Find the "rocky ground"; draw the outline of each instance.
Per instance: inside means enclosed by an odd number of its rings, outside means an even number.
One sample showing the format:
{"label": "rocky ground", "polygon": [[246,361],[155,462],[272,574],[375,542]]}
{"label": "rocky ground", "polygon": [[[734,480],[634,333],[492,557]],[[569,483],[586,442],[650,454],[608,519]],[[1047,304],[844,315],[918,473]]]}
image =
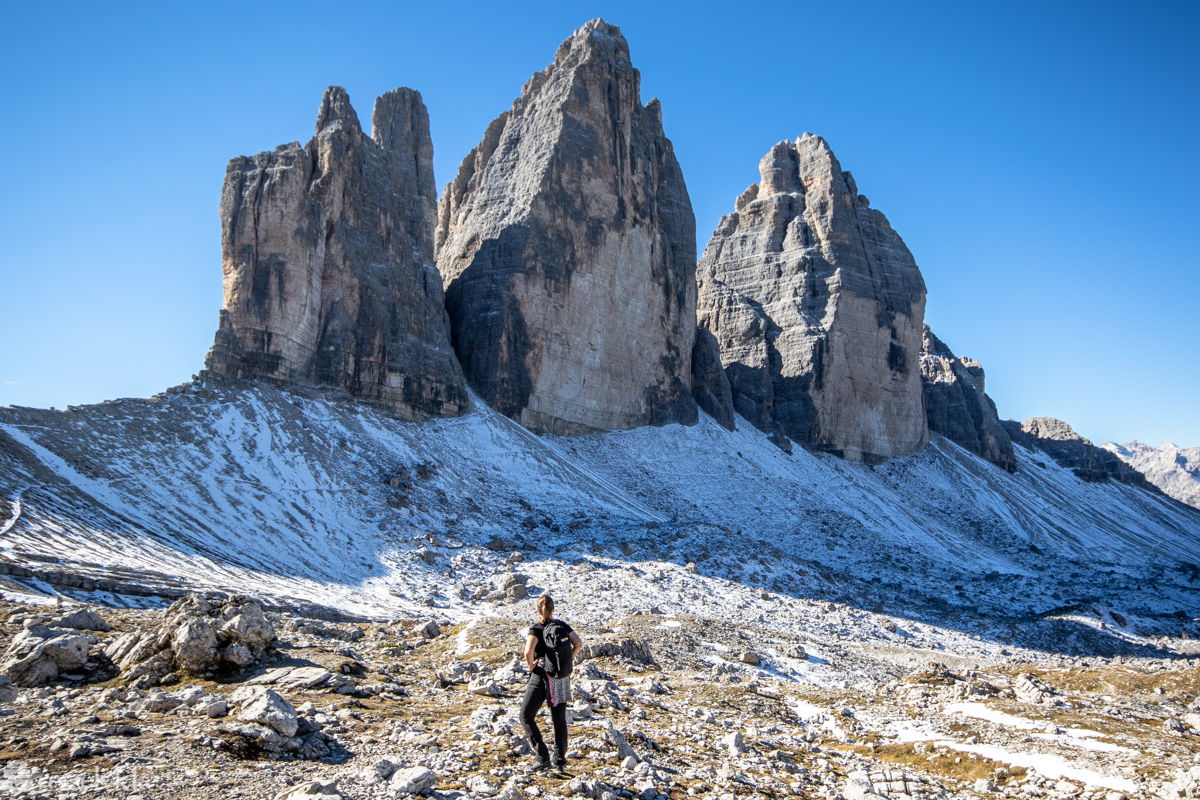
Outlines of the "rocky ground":
{"label": "rocky ground", "polygon": [[1063,659],[1034,651],[972,651],[936,625],[925,625],[922,634],[956,646],[905,646],[865,636],[866,623],[902,632],[895,619],[831,603],[812,604],[827,625],[797,625],[790,635],[773,626],[659,612],[655,607],[618,620],[585,613],[577,626],[588,647],[575,673],[567,774],[529,774],[532,759],[516,716],[525,674],[519,655],[537,587],[520,573],[506,573],[469,622],[419,618],[338,624],[267,612],[247,598],[185,598],[166,610],[97,609],[5,601],[0,604],[0,631],[9,649],[3,669],[16,682],[0,688],[0,796],[161,798],[394,797],[420,793],[449,798],[592,797],[891,797],[1135,798],[1195,796],[1200,759],[1200,672],[1183,639],[1153,655]]}

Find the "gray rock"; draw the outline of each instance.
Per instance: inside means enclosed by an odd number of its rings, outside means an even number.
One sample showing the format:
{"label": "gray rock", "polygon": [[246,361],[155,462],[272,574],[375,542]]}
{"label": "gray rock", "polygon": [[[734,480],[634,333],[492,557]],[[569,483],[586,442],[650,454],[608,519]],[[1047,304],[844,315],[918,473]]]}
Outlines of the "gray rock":
{"label": "gray rock", "polygon": [[236,717],[239,721],[258,724],[271,728],[284,737],[294,737],[298,728],[297,712],[290,702],[273,690],[263,687],[249,687],[243,686],[234,692],[230,699],[241,706]]}
{"label": "gray rock", "polygon": [[632,756],[640,761],[636,754],[628,743],[622,732],[608,723],[602,733],[602,738],[616,749],[618,756],[622,760]]}
{"label": "gray rock", "polygon": [[318,781],[310,781],[282,790],[275,794],[274,800],[327,800],[331,798],[342,797],[342,793],[338,790],[336,781],[325,784]]}
{"label": "gray rock", "polygon": [[6,654],[0,672],[18,686],[25,687],[41,686],[58,678],[60,674],[81,668],[86,665],[90,648],[97,640],[88,634],[65,634],[42,625],[33,625],[14,637]]}
{"label": "gray rock", "polygon": [[70,612],[49,621],[47,625],[51,627],[107,632],[111,630],[111,626],[98,614],[90,609],[82,608]]}
{"label": "gray rock", "polygon": [[428,768],[421,766],[396,770],[390,779],[389,786],[396,795],[413,795],[423,793],[435,787],[437,782],[436,775]]}
{"label": "gray rock", "polygon": [[[179,600],[165,611],[163,623],[154,629],[127,632],[118,637],[106,647],[106,653],[116,665],[126,671],[123,678],[130,681],[144,677],[153,683],[177,669],[196,674],[223,667],[245,667],[259,659],[276,636],[274,628],[264,615],[260,604],[248,597],[236,595],[215,602],[193,594]],[[228,642],[221,648],[221,640]]]}
{"label": "gray rock", "polygon": [[923,329],[922,349],[920,361],[926,412],[930,430],[944,436],[965,449],[978,455],[1011,473],[1017,469],[1010,437],[998,417],[995,405],[986,393],[984,372],[979,362],[964,358],[957,358],[933,333],[927,325]]}
{"label": "gray rock", "polygon": [[429,620],[413,628],[412,632],[416,635],[422,636],[427,639],[432,639],[438,637],[441,633],[440,627],[436,621]]}
{"label": "gray rock", "polygon": [[643,106],[639,96],[640,75],[632,66],[627,44],[618,27],[593,19],[558,47],[554,62],[529,80],[511,109],[493,121],[441,196],[436,257],[446,284],[454,344],[469,384],[491,407],[535,431],[569,435],[699,420],[690,377],[695,329],[695,223],[683,176],[664,131],[657,99]]}
{"label": "gray rock", "polygon": [[295,142],[256,156],[233,159],[228,166],[221,204],[224,298],[217,335],[207,359],[207,371],[235,378],[264,378],[280,382],[337,386],[362,399],[381,404],[405,419],[460,415],[468,403],[460,369],[451,349],[442,283],[432,261],[436,202],[428,114],[418,92],[402,88],[378,97],[372,118],[372,137],[365,136],[344,89],[330,86],[323,98],[314,136],[304,147]]}
{"label": "gray rock", "polygon": [[225,621],[218,628],[219,632],[244,648],[252,654],[261,653],[276,636],[275,627],[266,619],[261,606],[255,603],[244,603],[223,609],[222,614]]}
{"label": "gray rock", "polygon": [[468,685],[468,692],[478,695],[488,697],[499,697],[504,695],[503,690],[493,679],[486,677],[471,681]]}
{"label": "gray rock", "polygon": [[477,797],[491,797],[497,793],[498,787],[483,775],[474,775],[467,778],[466,783],[468,790]]}
{"label": "gray rock", "polygon": [[192,673],[201,673],[213,668],[219,662],[217,634],[213,627],[205,618],[191,618],[185,620],[176,628],[171,641],[171,649],[175,656],[175,663],[181,668]]}
{"label": "gray rock", "polygon": [[720,739],[720,746],[724,749],[728,751],[730,755],[736,757],[746,753],[748,749],[740,732],[733,732]]}
{"label": "gray rock", "polygon": [[240,667],[248,666],[254,662],[255,658],[252,652],[246,647],[235,642],[228,645],[221,651],[220,656],[226,661]]}
{"label": "gray rock", "polygon": [[716,336],[736,411],[761,430],[787,437],[810,448],[872,463],[923,448],[928,439],[919,365],[926,287],[912,255],[881,213],[869,207],[822,137],[806,134],[794,142],[780,142],[760,161],[760,181],[738,198],[734,212],[724,217],[706,247],[698,269],[698,323]]}

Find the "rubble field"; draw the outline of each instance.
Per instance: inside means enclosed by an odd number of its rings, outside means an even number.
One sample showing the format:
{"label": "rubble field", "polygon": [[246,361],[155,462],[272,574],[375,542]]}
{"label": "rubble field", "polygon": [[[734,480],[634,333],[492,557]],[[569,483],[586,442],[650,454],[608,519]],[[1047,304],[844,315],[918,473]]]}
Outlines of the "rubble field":
{"label": "rubble field", "polygon": [[[996,797],[1101,800],[1196,797],[1200,771],[1200,671],[1190,656],[1050,659],[1029,651],[1007,660],[917,648],[882,647],[859,635],[829,636],[648,611],[619,619],[588,618],[576,625],[587,646],[572,677],[568,763],[565,775],[537,773],[517,715],[526,673],[520,654],[533,603],[526,596],[490,602],[476,618],[455,622],[430,616],[367,622],[329,622],[269,611],[248,597],[188,596],[167,609],[99,609],[62,603],[0,602],[0,632],[7,650],[0,693],[0,796],[30,798],[387,798],[421,795],[446,798],[591,798],[778,797],[871,798]],[[827,602],[825,614],[833,620],[852,611]],[[551,738],[545,709],[539,723]]]}

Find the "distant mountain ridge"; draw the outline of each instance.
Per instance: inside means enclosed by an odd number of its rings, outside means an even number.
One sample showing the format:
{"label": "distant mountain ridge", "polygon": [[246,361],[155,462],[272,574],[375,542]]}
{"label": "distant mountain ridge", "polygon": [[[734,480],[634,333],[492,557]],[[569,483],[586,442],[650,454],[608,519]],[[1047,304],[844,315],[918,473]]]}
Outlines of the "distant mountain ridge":
{"label": "distant mountain ridge", "polygon": [[1196,508],[1200,508],[1200,447],[1180,448],[1170,441],[1165,441],[1154,447],[1135,440],[1124,444],[1105,443],[1100,446],[1115,455],[1131,467],[1142,473],[1148,481],[1173,498]]}

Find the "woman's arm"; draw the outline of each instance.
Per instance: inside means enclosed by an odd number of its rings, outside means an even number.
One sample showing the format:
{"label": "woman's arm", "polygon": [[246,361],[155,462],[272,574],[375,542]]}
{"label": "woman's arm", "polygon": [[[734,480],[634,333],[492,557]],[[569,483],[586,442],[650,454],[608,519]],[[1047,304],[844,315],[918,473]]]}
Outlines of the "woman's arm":
{"label": "woman's arm", "polygon": [[569,634],[569,638],[573,646],[572,659],[573,661],[578,655],[583,646],[581,639],[576,632],[573,631]]}
{"label": "woman's arm", "polygon": [[529,670],[533,670],[535,665],[536,657],[536,653],[537,637],[533,635],[528,635],[526,644],[524,654]]}

